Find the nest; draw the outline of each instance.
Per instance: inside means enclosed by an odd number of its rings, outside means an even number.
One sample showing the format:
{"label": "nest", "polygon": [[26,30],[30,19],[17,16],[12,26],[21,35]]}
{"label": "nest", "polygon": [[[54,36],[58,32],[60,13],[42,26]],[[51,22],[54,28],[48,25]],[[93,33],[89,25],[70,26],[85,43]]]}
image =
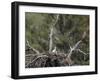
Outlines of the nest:
{"label": "nest", "polygon": [[54,53],[44,53],[40,54],[27,54],[25,57],[25,68],[33,68],[46,67],[53,67],[64,66],[68,66],[69,65],[69,61],[71,61],[67,58],[67,54],[61,53],[56,53],[58,54]]}

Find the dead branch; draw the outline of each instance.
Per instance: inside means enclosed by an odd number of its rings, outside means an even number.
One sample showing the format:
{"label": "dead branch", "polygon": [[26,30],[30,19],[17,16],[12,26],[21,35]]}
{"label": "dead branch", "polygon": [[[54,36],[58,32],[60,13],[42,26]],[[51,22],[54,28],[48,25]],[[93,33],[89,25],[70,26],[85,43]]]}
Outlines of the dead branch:
{"label": "dead branch", "polygon": [[26,42],[26,43],[28,47],[38,54],[39,54],[39,51],[32,47],[31,46],[29,43],[28,39]]}
{"label": "dead branch", "polygon": [[53,51],[52,50],[53,40],[52,42],[53,30],[53,26],[50,30],[50,32],[49,39],[50,37],[49,46],[49,52]]}
{"label": "dead branch", "polygon": [[70,58],[72,54],[73,51],[76,50],[76,49],[82,41],[81,40],[79,41],[72,47],[70,45],[70,52],[68,54],[69,59]]}
{"label": "dead branch", "polygon": [[85,55],[86,55],[88,54],[79,49],[76,49],[76,50]]}
{"label": "dead branch", "polygon": [[84,32],[82,36],[82,39],[77,42],[72,48],[70,44],[69,43],[70,50],[67,57],[67,60],[70,66],[72,64],[71,57],[71,56],[73,53],[71,52],[76,51],[78,51],[85,55],[87,54],[79,49],[77,49],[79,45],[86,36],[86,32]]}
{"label": "dead branch", "polygon": [[56,17],[56,20],[52,20],[55,21],[51,24],[49,37],[49,52],[52,52],[53,42],[53,37],[54,29],[53,29],[56,24],[57,23],[59,18],[59,13]]}

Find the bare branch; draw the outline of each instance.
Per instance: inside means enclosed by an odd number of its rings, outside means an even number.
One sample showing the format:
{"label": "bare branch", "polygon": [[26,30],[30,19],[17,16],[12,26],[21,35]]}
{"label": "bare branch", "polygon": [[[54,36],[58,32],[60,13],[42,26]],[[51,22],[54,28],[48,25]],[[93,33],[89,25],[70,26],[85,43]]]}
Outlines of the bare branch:
{"label": "bare branch", "polygon": [[69,44],[70,49],[72,49],[71,45]]}
{"label": "bare branch", "polygon": [[73,51],[76,50],[79,45],[82,41],[80,41],[82,40],[78,41],[72,48],[69,43],[70,49],[70,53],[69,51],[68,57],[71,57]]}
{"label": "bare branch", "polygon": [[[68,58],[71,59],[71,56],[73,51],[76,51],[76,50],[82,53],[82,54],[87,55],[85,52],[81,51],[80,49],[77,49],[79,45],[86,36],[86,32],[83,33],[83,35],[82,35],[82,39],[77,42],[72,48],[69,43],[70,50],[67,57],[67,60]],[[69,63],[71,63],[69,62]],[[69,65],[70,65],[70,64]]]}
{"label": "bare branch", "polygon": [[86,36],[86,32],[84,32],[82,38],[83,40]]}
{"label": "bare branch", "polygon": [[73,50],[75,50],[79,45],[82,41],[81,40],[79,41],[73,46]]}
{"label": "bare branch", "polygon": [[53,42],[52,39],[53,31],[53,27],[51,27],[50,32],[49,39],[50,37],[49,46],[49,52],[53,51],[52,50],[52,46]]}
{"label": "bare branch", "polygon": [[85,55],[86,55],[88,54],[79,49],[76,49],[76,50]]}
{"label": "bare branch", "polygon": [[54,31],[54,29],[53,29],[56,24],[57,23],[59,18],[59,13],[56,17],[56,21],[55,19],[54,21],[51,25],[50,29],[49,40],[50,40],[49,43],[49,52],[52,52],[53,42],[53,36],[52,38]]}
{"label": "bare branch", "polygon": [[39,51],[34,48],[30,46],[29,41],[27,39],[26,43],[28,47],[38,54],[39,54]]}

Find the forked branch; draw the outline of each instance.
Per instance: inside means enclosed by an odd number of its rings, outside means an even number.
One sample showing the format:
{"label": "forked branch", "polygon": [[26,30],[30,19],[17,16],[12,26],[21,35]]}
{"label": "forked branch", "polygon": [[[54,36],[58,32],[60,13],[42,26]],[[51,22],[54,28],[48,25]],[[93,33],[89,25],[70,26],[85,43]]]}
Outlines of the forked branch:
{"label": "forked branch", "polygon": [[86,36],[86,32],[84,32],[82,36],[82,39],[77,42],[72,48],[70,44],[69,43],[70,50],[68,54],[67,59],[70,59],[69,65],[71,65],[71,56],[73,53],[73,51],[78,51],[85,55],[88,55],[86,53],[79,49],[77,49],[79,45]]}

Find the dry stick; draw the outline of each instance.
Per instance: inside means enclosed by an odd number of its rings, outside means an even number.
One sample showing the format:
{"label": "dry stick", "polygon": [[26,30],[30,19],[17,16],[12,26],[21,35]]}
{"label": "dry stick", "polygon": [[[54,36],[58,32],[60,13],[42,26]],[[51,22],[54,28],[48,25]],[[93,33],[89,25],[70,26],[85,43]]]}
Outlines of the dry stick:
{"label": "dry stick", "polygon": [[34,48],[30,46],[28,39],[27,42],[28,47],[29,47],[38,54],[39,54],[39,51]]}
{"label": "dry stick", "polygon": [[79,49],[76,50],[85,55],[86,55],[88,54]]}
{"label": "dry stick", "polygon": [[53,30],[54,31],[53,27],[55,26],[58,21],[59,17],[59,14],[58,14],[55,21],[51,24],[49,37],[50,38],[49,43],[49,53],[53,52],[52,51],[53,41],[53,36],[52,38],[53,34]]}
{"label": "dry stick", "polygon": [[49,52],[53,51],[52,50],[52,48],[53,40],[52,42],[53,30],[53,26],[50,30],[50,32],[49,39],[50,37],[49,46]]}

